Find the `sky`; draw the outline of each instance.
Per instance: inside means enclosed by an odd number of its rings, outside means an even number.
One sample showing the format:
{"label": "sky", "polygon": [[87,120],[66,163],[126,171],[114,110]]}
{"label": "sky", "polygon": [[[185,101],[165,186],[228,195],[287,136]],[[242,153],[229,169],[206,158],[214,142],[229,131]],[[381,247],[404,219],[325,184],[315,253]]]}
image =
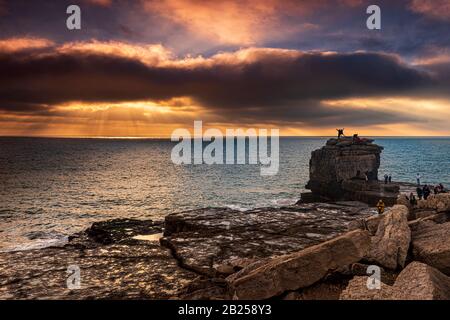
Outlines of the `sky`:
{"label": "sky", "polygon": [[[29,136],[169,137],[176,128],[192,129],[194,120],[202,120],[205,128],[279,128],[281,135],[320,136],[335,135],[335,128],[345,128],[347,134],[386,136],[450,136],[450,0],[398,0],[394,1],[334,0],[295,1],[291,0],[220,0],[210,1],[188,0],[52,0],[0,0],[0,135]],[[68,30],[66,7],[75,3],[81,8],[81,30]],[[381,9],[381,30],[368,30],[366,7],[376,3]]]}

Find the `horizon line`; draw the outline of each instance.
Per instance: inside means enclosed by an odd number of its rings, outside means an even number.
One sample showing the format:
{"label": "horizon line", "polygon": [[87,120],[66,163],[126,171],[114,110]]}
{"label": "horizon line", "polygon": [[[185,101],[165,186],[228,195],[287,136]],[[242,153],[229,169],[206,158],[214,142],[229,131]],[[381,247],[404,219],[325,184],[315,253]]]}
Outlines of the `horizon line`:
{"label": "horizon line", "polygon": [[[154,140],[160,139],[171,140],[171,136],[66,136],[52,135],[48,136],[44,135],[0,135],[0,138],[33,138],[56,139],[105,139],[103,140],[112,139],[135,140],[140,140],[149,139],[147,140],[156,139]],[[375,136],[365,135],[359,135],[360,137],[379,138],[450,138],[450,135],[446,136],[438,135],[420,135],[416,136],[396,135]],[[294,135],[279,135],[280,138],[336,138],[336,135],[316,135],[312,136]],[[233,136],[236,137],[248,137],[247,135],[243,136]],[[255,135],[258,137],[260,135]]]}

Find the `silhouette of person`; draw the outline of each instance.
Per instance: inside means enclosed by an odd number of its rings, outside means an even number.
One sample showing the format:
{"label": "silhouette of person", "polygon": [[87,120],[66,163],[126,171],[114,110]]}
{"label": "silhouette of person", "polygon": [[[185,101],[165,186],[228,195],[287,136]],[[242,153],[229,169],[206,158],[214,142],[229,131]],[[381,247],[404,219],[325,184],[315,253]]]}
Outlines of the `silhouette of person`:
{"label": "silhouette of person", "polygon": [[346,128],[341,128],[343,129],[336,129],[338,132],[338,140],[341,136],[345,136],[344,133],[344,129]]}

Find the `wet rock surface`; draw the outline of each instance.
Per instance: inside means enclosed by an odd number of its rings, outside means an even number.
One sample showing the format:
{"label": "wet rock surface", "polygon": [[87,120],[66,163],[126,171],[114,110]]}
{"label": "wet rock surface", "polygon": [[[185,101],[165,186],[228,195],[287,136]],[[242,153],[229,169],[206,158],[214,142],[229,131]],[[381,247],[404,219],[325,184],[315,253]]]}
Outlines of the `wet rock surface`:
{"label": "wet rock surface", "polygon": [[225,276],[241,269],[256,260],[291,253],[333,238],[348,230],[348,225],[356,219],[366,218],[374,214],[375,210],[357,202],[345,202],[334,204],[306,204],[287,207],[278,209],[268,208],[257,209],[244,212],[228,209],[210,209],[194,210],[170,215],[166,217],[165,237],[161,239],[162,245],[171,249],[174,255],[183,267],[208,276]]}
{"label": "wet rock surface", "polygon": [[[227,209],[202,209],[169,215],[166,222],[165,237],[160,239],[164,225],[158,222],[124,219],[95,223],[85,231],[69,237],[69,243],[63,247],[24,251],[0,253],[0,298],[9,299],[160,299],[175,298],[190,299],[231,298],[224,278],[258,261],[262,263],[272,257],[294,252],[324,241],[346,231],[351,220],[369,217],[375,210],[357,202],[344,202],[335,204],[311,204],[280,208],[264,208],[244,212]],[[68,290],[66,281],[69,275],[67,271],[70,265],[79,266],[81,275],[81,289]]]}
{"label": "wet rock surface", "polygon": [[[112,220],[114,221],[100,223],[82,233],[73,236],[69,244],[60,248],[49,248],[36,250],[0,253],[0,299],[166,299],[175,295],[178,290],[197,277],[196,273],[180,268],[168,249],[161,247],[157,241],[144,241],[132,239],[143,231],[149,234],[158,234],[161,230],[161,226],[150,221],[128,220]],[[69,266],[78,266],[80,271],[80,289],[69,289],[67,283]],[[108,239],[106,245],[95,240],[98,233],[102,234],[101,240]]]}

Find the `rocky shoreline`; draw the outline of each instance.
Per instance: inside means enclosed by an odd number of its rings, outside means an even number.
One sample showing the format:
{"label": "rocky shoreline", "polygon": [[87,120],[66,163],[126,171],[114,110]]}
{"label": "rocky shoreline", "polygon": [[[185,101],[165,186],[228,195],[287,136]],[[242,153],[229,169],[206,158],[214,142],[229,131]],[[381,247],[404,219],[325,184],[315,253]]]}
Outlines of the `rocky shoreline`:
{"label": "rocky shoreline", "polygon": [[[372,174],[378,169],[379,161],[368,154],[360,155],[359,146],[345,144],[345,150],[332,149],[336,161],[320,161],[322,170],[328,165],[327,175],[320,175],[321,183],[310,182],[310,185],[325,186],[325,179],[332,179],[338,191],[333,195],[321,188],[312,188],[312,194],[307,199],[319,197],[327,202],[300,201],[295,205],[278,208],[260,208],[243,212],[224,208],[206,208],[170,214],[161,222],[121,219],[94,223],[90,228],[70,237],[66,246],[24,251],[0,253],[0,299],[287,299],[291,300],[358,299],[450,299],[450,203],[450,194],[433,195],[413,208],[399,190],[409,190],[414,187],[408,184],[391,186],[389,190],[376,180],[367,181],[354,176],[356,172],[371,170]],[[381,215],[376,214],[371,195],[375,194],[390,199],[396,193],[396,204]],[[80,271],[80,288],[69,289],[67,283],[69,266],[77,266]],[[375,266],[380,269],[381,289],[368,289],[369,270]],[[318,181],[317,166],[312,159],[311,181]],[[330,172],[338,168],[347,172],[340,178]],[[348,193],[348,181],[354,181],[359,187]],[[340,161],[360,163],[354,166],[337,165]],[[358,201],[348,201],[358,193]]]}
{"label": "rocky shoreline", "polygon": [[[277,209],[265,208],[245,212],[216,208],[195,210],[169,215],[164,224],[147,221],[121,219],[95,223],[87,230],[71,237],[69,243],[63,247],[0,253],[0,299],[265,299],[269,298],[286,299],[450,299],[450,244],[446,241],[450,234],[450,194],[444,194],[431,197],[418,208],[410,209],[403,205],[396,205],[380,216],[374,214],[374,209],[357,202],[302,204]],[[368,278],[367,269],[370,264],[381,267],[382,290],[367,290],[366,283]],[[68,265],[79,265],[81,272],[81,288],[71,290],[66,287]],[[411,283],[405,280],[417,276],[413,289],[408,287]],[[404,295],[414,289],[414,295]]]}

